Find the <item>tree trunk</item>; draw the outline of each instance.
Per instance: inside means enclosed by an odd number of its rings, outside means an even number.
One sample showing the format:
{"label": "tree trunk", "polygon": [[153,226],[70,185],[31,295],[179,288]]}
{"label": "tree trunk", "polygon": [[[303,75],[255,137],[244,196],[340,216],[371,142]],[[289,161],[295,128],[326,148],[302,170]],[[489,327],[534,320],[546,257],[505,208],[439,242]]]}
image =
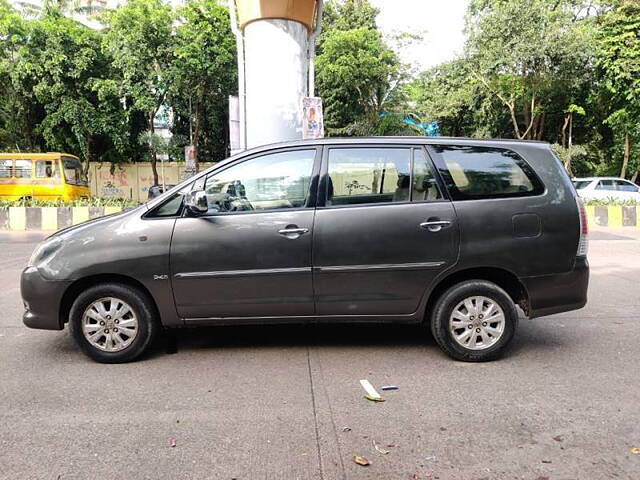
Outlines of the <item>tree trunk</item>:
{"label": "tree trunk", "polygon": [[544,135],[544,130],[546,117],[546,113],[543,112],[540,117],[540,120],[538,126],[538,132],[535,138],[538,140],[542,140],[542,139]]}
{"label": "tree trunk", "polygon": [[629,132],[625,133],[624,146],[624,152],[623,163],[620,175],[621,178],[625,178],[629,160],[630,152],[630,137]]}
{"label": "tree trunk", "polygon": [[568,148],[570,149],[572,146],[572,135],[573,117],[573,113],[570,113],[569,116],[569,131]]}
{"label": "tree trunk", "polygon": [[518,139],[522,139],[516,117],[515,112],[515,107],[513,103],[507,105],[509,109],[511,117],[512,123],[517,140]]}
{"label": "tree trunk", "polygon": [[199,170],[199,143],[202,119],[202,113],[204,102],[204,86],[199,86],[197,92],[197,96],[195,109],[194,116],[194,125],[193,144],[195,163],[195,167],[197,173]]}
{"label": "tree trunk", "polygon": [[[157,168],[157,155],[154,147],[151,145],[151,163],[152,171],[153,175],[154,185],[159,185],[159,178]],[[154,126],[154,119],[156,111],[154,108],[149,114],[149,131],[153,134],[155,133]]]}
{"label": "tree trunk", "polygon": [[83,173],[87,176],[88,176],[90,165],[91,157],[92,139],[90,135],[88,135],[86,141],[86,156],[85,160],[83,167]]}
{"label": "tree trunk", "polygon": [[564,117],[564,121],[561,132],[562,137],[561,144],[563,148],[567,148],[566,137],[566,132],[569,122],[570,116],[568,115]]}
{"label": "tree trunk", "polygon": [[640,172],[637,169],[630,180],[634,183],[636,183],[637,180]]}
{"label": "tree trunk", "polygon": [[[525,102],[523,109],[523,116],[525,129],[527,125],[531,125],[532,121],[531,116],[531,110],[530,112],[529,106],[527,102]],[[524,138],[529,138],[528,135],[521,137]]]}

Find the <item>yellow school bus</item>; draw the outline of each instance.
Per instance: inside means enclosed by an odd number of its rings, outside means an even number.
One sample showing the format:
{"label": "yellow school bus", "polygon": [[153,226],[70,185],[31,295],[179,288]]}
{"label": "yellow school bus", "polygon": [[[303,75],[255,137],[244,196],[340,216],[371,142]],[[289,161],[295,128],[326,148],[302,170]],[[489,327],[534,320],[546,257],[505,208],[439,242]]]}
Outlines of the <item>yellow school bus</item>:
{"label": "yellow school bus", "polygon": [[0,153],[0,199],[9,200],[15,200],[31,198],[45,200],[71,200],[90,197],[90,191],[87,179],[79,159],[72,155],[61,153]]}

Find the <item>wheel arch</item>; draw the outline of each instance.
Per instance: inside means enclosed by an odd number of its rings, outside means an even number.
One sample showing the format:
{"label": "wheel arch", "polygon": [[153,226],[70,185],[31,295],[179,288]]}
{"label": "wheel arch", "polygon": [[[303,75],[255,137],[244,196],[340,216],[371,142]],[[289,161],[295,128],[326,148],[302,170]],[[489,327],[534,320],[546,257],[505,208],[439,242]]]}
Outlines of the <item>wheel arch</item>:
{"label": "wheel arch", "polygon": [[438,281],[438,282],[431,291],[428,298],[425,311],[425,319],[429,319],[433,308],[437,301],[446,290],[455,285],[468,280],[485,280],[494,283],[505,291],[513,301],[515,305],[519,306],[528,316],[530,311],[529,304],[529,296],[525,286],[514,273],[502,268],[492,267],[474,267],[453,272]]}
{"label": "wheel arch", "polygon": [[159,318],[159,310],[155,299],[149,290],[140,282],[134,278],[119,274],[96,274],[78,279],[68,286],[63,295],[60,303],[59,312],[59,317],[60,327],[64,329],[64,324],[68,323],[70,310],[76,298],[86,289],[96,285],[107,283],[116,283],[126,285],[137,289],[147,296],[150,300],[155,310],[155,314]]}

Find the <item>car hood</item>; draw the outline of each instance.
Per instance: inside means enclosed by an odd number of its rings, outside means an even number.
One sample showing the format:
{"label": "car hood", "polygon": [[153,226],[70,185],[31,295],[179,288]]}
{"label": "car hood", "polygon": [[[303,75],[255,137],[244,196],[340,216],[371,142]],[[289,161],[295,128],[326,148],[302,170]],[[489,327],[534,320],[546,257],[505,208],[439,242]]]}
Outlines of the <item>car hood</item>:
{"label": "car hood", "polygon": [[82,231],[92,229],[98,225],[103,225],[117,219],[134,214],[134,212],[141,210],[147,211],[146,203],[136,207],[130,208],[126,208],[122,211],[93,219],[87,221],[76,225],[69,226],[54,233],[46,238],[60,237],[64,238]]}

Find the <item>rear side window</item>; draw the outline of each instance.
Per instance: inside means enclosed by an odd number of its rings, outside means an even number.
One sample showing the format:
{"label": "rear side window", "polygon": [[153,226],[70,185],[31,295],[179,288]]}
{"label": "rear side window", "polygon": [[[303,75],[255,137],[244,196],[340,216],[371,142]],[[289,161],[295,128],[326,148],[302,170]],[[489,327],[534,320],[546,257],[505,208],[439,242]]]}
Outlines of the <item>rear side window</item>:
{"label": "rear side window", "polygon": [[453,200],[461,200],[516,197],[538,195],[544,192],[544,187],[529,165],[516,153],[510,150],[489,147],[444,145],[430,145],[435,161]]}
{"label": "rear side window", "polygon": [[632,183],[625,181],[621,180],[617,180],[616,182],[615,180],[617,190],[620,191],[633,192],[637,192],[639,191],[639,187]]}
{"label": "rear side window", "polygon": [[573,183],[576,190],[584,189],[585,188],[589,186],[592,182],[591,180],[583,181],[574,180]]}

